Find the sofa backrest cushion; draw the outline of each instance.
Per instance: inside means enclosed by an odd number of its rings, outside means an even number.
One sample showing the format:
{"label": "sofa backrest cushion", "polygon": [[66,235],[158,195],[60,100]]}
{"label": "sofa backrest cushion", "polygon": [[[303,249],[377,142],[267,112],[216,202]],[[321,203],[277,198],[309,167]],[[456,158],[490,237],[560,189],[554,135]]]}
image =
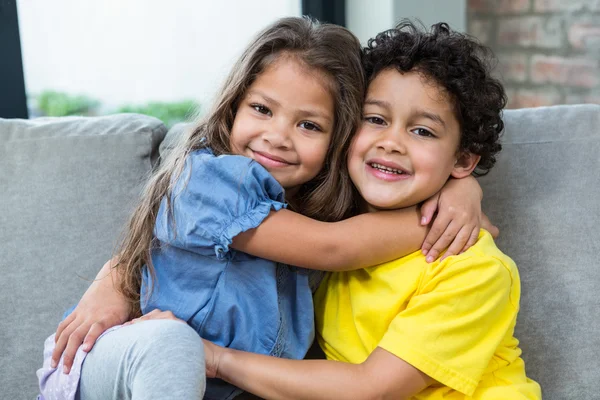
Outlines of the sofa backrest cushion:
{"label": "sofa backrest cushion", "polygon": [[41,367],[43,340],[54,332],[65,310],[79,299],[103,264],[110,258],[120,232],[158,155],[158,145],[167,132],[160,120],[139,115],[122,114],[95,118],[49,118],[30,120],[0,120],[0,240],[2,251],[0,259],[0,302],[4,308],[0,325],[0,363],[3,367],[0,376],[1,397],[8,399],[34,398],[37,391],[35,369]]}
{"label": "sofa backrest cushion", "polygon": [[522,285],[521,309],[515,334],[520,341],[528,375],[542,385],[545,399],[589,399],[597,397],[597,384],[600,368],[598,353],[600,346],[600,295],[600,266],[598,262],[600,249],[600,105],[577,105],[504,111],[505,131],[503,138],[503,149],[498,158],[498,162],[488,175],[480,179],[484,194],[484,210],[501,230],[497,243],[500,248],[515,260],[519,268]]}

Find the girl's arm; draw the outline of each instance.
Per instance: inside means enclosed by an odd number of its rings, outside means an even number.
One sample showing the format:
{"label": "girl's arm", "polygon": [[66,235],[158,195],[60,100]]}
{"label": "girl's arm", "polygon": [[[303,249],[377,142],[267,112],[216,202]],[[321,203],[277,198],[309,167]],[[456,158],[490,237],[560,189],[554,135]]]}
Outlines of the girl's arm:
{"label": "girl's arm", "polygon": [[96,278],[87,290],[72,313],[63,320],[58,326],[55,337],[55,348],[52,355],[52,368],[56,366],[64,351],[64,372],[69,373],[77,350],[83,342],[83,351],[90,351],[98,337],[102,333],[109,328],[127,321],[132,313],[129,302],[117,291],[116,286],[120,278],[118,270],[112,267],[116,261],[116,257],[107,262],[98,273]]}
{"label": "girl's arm", "polygon": [[[333,223],[317,221],[288,210],[273,212],[255,229],[249,230],[238,235],[233,240],[232,247],[250,254],[275,261],[321,270],[336,271],[353,270],[375,265],[401,257],[419,249],[425,240],[429,227],[422,224],[421,213],[416,206],[398,210],[363,214],[341,221]],[[441,191],[436,221],[440,221],[429,234],[428,239],[432,253],[431,261],[445,248],[452,245],[445,255],[458,254],[465,246],[470,247],[477,238],[481,224],[481,190],[476,180],[471,177],[450,181]],[[430,207],[427,212],[434,214]]]}
{"label": "girl's arm", "polygon": [[328,360],[289,360],[219,347],[208,341],[204,341],[205,349],[207,377],[215,377],[223,379],[245,390],[264,398],[273,399],[324,399],[341,398],[364,399],[407,399],[423,390],[434,382],[430,377],[391,353],[379,347],[361,364],[352,364]]}

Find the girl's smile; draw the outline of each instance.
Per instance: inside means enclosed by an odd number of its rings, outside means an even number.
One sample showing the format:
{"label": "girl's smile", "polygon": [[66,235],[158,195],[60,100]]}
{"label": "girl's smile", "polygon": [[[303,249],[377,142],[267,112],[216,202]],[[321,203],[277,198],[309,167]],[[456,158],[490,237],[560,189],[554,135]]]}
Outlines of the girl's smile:
{"label": "girl's smile", "polygon": [[258,162],[266,168],[280,168],[295,165],[297,164],[288,161],[282,157],[277,156],[269,153],[251,149],[253,156],[252,158]]}
{"label": "girl's smile", "polygon": [[259,74],[246,91],[237,109],[230,137],[231,148],[233,152],[253,159],[267,169],[288,192],[313,179],[322,169],[329,146],[334,127],[334,102],[327,79],[320,72],[311,70],[290,54],[282,54]]}

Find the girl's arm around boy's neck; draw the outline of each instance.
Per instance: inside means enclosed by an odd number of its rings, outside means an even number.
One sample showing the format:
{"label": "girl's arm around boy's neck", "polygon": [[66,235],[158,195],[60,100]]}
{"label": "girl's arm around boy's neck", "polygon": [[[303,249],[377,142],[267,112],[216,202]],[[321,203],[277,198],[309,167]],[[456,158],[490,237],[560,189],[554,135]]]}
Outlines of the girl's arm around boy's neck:
{"label": "girl's arm around boy's neck", "polygon": [[[432,262],[446,249],[443,256],[458,254],[474,244],[477,239],[482,220],[481,205],[482,191],[474,177],[450,180],[440,192],[425,202],[421,210],[414,206],[392,211],[383,211],[359,215],[339,222],[331,223],[317,221],[288,210],[273,211],[257,228],[237,235],[233,240],[232,247],[250,254],[275,261],[319,270],[334,271],[354,270],[372,266],[402,257],[422,248],[428,262]],[[438,213],[432,224],[431,219],[437,208]]]}
{"label": "girl's arm around boy's neck", "polygon": [[273,212],[255,229],[247,231],[236,236],[233,241],[232,247],[256,256],[284,263],[313,269],[331,271],[343,271],[354,270],[375,265],[407,255],[419,249],[427,233],[428,227],[420,225],[420,214],[415,206],[404,209],[363,214],[338,222],[321,222],[288,210]]}

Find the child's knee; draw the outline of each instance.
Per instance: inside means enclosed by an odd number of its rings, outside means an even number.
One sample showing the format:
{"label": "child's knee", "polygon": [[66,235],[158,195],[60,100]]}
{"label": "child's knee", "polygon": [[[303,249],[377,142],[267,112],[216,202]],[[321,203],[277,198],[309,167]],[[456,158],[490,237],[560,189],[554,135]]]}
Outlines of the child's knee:
{"label": "child's knee", "polygon": [[188,358],[204,360],[203,344],[201,339],[197,332],[184,322],[171,320],[150,320],[139,323],[140,344],[151,354],[158,357],[163,356],[171,359],[176,358]]}

